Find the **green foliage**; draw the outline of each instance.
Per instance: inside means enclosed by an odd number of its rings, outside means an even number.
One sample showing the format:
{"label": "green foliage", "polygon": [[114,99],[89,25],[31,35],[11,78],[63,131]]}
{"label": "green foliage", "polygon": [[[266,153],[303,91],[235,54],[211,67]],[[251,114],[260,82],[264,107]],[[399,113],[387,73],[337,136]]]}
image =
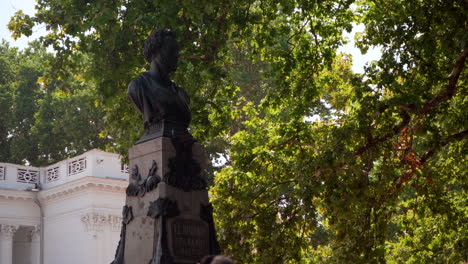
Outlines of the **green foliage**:
{"label": "green foliage", "polygon": [[9,135],[9,122],[8,115],[11,115],[12,108],[11,104],[13,96],[11,87],[8,84],[14,81],[14,73],[16,70],[16,66],[13,62],[15,61],[15,51],[12,50],[3,42],[0,48],[0,138],[4,140],[0,141],[0,160],[5,160],[8,158],[10,150],[10,145],[7,139]]}
{"label": "green foliage", "polygon": [[[124,155],[141,133],[141,119],[128,102],[125,95],[128,82],[146,68],[142,53],[142,42],[153,29],[164,27],[171,28],[178,34],[181,48],[181,63],[173,79],[192,94],[193,134],[206,145],[214,158],[221,154],[229,160],[217,173],[211,191],[221,243],[225,253],[244,263],[460,263],[467,260],[466,209],[467,90],[465,65],[467,55],[467,1],[399,1],[377,0],[306,1],[298,0],[261,1],[248,0],[194,1],[135,1],[39,0],[37,14],[31,18],[18,15],[10,22],[15,34],[28,34],[29,22],[45,23],[50,32],[42,41],[57,50],[46,82],[69,80],[72,73],[79,72],[95,89],[91,94],[105,114],[106,129],[103,134],[111,136],[115,141],[113,148]],[[352,57],[335,52],[344,43],[342,32],[351,30],[353,23],[364,23],[366,29],[356,41],[363,52],[373,45],[382,49],[382,58],[368,65],[363,76],[351,71]],[[13,93],[3,93],[0,100],[7,100]]]}
{"label": "green foliage", "polygon": [[[192,94],[193,130],[196,137],[203,142],[224,138],[235,114],[228,103],[235,104],[239,99],[237,78],[228,70],[235,69],[236,55],[241,50],[249,61],[271,64],[271,69],[265,69],[265,78],[274,79],[277,85],[263,88],[271,99],[265,102],[280,103],[284,93],[294,96],[304,96],[306,102],[316,94],[316,89],[303,89],[304,85],[313,85],[313,79],[307,76],[318,72],[325,62],[333,57],[334,51],[341,43],[340,32],[345,28],[350,30],[352,13],[347,8],[351,2],[317,4],[283,1],[279,3],[248,1],[166,1],[52,1],[38,1],[36,17],[28,19],[18,15],[11,19],[10,27],[18,36],[29,33],[22,26],[26,20],[45,24],[50,33],[41,40],[55,49],[56,55],[52,62],[53,70],[47,79],[65,78],[78,69],[79,51],[91,57],[84,73],[86,80],[96,83],[99,104],[106,112],[106,133],[116,140],[116,150],[125,155],[126,151],[141,134],[140,119],[128,103],[125,95],[128,82],[144,69],[145,63],[142,54],[142,42],[153,29],[165,27],[170,28],[178,34],[182,51],[179,69],[173,79]],[[309,39],[317,28],[321,34],[314,33],[316,47],[309,49]],[[302,106],[297,104],[296,111],[303,115]],[[241,89],[254,91],[253,87],[241,87]],[[307,64],[302,64],[303,60],[312,60]]]}
{"label": "green foliage", "polygon": [[14,16],[8,24],[8,29],[12,32],[12,36],[15,40],[21,36],[22,35],[30,36],[32,33],[32,29],[34,25],[34,21],[32,19],[29,15],[24,14],[22,10],[20,10],[16,12]]}
{"label": "green foliage", "polygon": [[[36,166],[47,165],[84,152],[94,148],[104,148],[110,140],[98,137],[103,127],[103,112],[92,104],[92,92],[91,87],[83,85],[76,74],[73,79],[50,82],[46,86],[42,81],[42,77],[48,66],[43,63],[51,57],[39,43],[31,43],[29,47],[23,51],[8,47],[8,43],[4,42],[0,45],[0,70],[1,74],[0,87],[0,161],[22,164],[26,162]],[[57,89],[60,87],[66,87],[67,91]]]}

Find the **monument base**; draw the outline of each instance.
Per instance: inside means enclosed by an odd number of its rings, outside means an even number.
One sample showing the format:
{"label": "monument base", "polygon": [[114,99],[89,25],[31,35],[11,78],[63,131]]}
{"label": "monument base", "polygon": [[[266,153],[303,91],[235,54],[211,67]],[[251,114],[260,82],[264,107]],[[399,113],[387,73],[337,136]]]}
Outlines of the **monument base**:
{"label": "monument base", "polygon": [[178,138],[161,137],[134,146],[129,151],[130,166],[131,170],[126,202],[124,209],[121,238],[113,264],[196,264],[204,255],[220,254],[215,232],[212,214],[212,208],[209,202],[205,178],[206,167],[209,161],[205,151],[199,143]]}

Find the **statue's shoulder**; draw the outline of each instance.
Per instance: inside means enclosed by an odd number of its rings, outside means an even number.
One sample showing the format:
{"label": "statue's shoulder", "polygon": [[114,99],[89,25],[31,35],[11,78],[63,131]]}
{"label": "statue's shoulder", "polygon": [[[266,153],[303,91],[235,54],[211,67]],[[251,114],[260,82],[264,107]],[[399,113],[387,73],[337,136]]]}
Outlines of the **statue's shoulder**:
{"label": "statue's shoulder", "polygon": [[179,92],[179,93],[183,98],[186,102],[188,104],[190,104],[190,95],[187,90],[186,90],[183,88],[179,86],[174,83],[174,84],[176,88]]}
{"label": "statue's shoulder", "polygon": [[175,85],[179,91],[180,91],[185,95],[189,96],[189,94],[186,89],[183,88],[175,84]]}
{"label": "statue's shoulder", "polygon": [[148,84],[148,74],[150,74],[145,72],[143,73],[131,80],[128,86],[128,93],[131,93],[141,89],[147,86]]}
{"label": "statue's shoulder", "polygon": [[142,85],[147,81],[148,77],[147,74],[149,74],[145,72],[143,73],[142,73],[138,76],[134,78],[134,79],[130,81],[129,86],[138,86]]}

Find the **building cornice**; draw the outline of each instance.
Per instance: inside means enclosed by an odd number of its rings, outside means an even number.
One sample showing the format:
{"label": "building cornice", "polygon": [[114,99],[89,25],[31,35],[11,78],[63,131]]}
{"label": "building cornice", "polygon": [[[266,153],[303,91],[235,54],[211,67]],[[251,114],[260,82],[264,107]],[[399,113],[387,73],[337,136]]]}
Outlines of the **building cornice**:
{"label": "building cornice", "polygon": [[45,190],[39,191],[38,196],[41,201],[46,201],[53,200],[66,197],[78,192],[91,189],[98,189],[102,191],[120,193],[124,192],[128,184],[128,181],[119,179],[103,178],[100,177],[86,176],[70,182],[54,187]]}
{"label": "building cornice", "polygon": [[0,187],[0,198],[10,200],[21,200],[28,201],[34,200],[36,193],[32,191],[10,190],[12,189],[1,189]]}

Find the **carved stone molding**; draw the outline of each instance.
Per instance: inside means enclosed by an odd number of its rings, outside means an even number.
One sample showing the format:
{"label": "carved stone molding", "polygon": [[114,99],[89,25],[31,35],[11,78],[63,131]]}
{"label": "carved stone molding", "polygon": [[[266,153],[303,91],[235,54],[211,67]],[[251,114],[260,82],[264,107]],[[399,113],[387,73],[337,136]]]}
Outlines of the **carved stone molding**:
{"label": "carved stone molding", "polygon": [[18,229],[18,226],[16,225],[7,225],[3,224],[1,225],[0,226],[0,240],[12,240],[15,233]]}
{"label": "carved stone molding", "polygon": [[5,180],[6,171],[6,167],[2,166],[0,166],[0,180]]}
{"label": "carved stone molding", "polygon": [[34,225],[30,233],[31,241],[34,242],[39,241],[40,239],[40,226],[38,225]]}
{"label": "carved stone molding", "polygon": [[58,167],[55,167],[51,168],[46,171],[46,183],[50,183],[56,181],[60,179],[60,167],[56,166]]}
{"label": "carved stone molding", "polygon": [[86,231],[103,231],[103,227],[105,226],[107,219],[106,215],[104,215],[97,213],[89,213],[81,217],[81,221],[85,224],[85,227]]}
{"label": "carved stone molding", "polygon": [[87,166],[87,162],[86,157],[84,157],[77,160],[72,161],[68,163],[68,175],[72,175],[80,173],[86,170]]}
{"label": "carved stone molding", "polygon": [[76,193],[91,189],[96,189],[100,191],[118,193],[124,193],[127,183],[126,181],[113,179],[106,179],[97,177],[87,176],[89,177],[84,177],[72,182],[57,186],[58,187],[42,190],[39,194],[39,198],[41,202],[45,202],[52,201],[61,200]]}
{"label": "carved stone molding", "polygon": [[7,189],[2,189],[0,193],[0,200],[2,199],[11,200],[30,201],[32,201],[35,197],[35,193],[28,191],[11,190]]}
{"label": "carved stone molding", "polygon": [[119,231],[121,226],[122,217],[121,216],[106,214],[91,212],[93,213],[88,213],[85,215],[81,217],[81,221],[83,222],[85,226],[85,230],[89,232],[102,232],[107,225],[109,227],[111,231]]}
{"label": "carved stone molding", "polygon": [[19,169],[18,167],[17,172],[17,182],[24,183],[38,183],[39,181],[39,171],[37,170],[23,169]]}
{"label": "carved stone molding", "polygon": [[129,173],[129,168],[128,164],[121,164],[121,173]]}
{"label": "carved stone molding", "polygon": [[119,232],[121,230],[122,222],[122,216],[110,215],[110,221],[111,231],[115,232]]}

